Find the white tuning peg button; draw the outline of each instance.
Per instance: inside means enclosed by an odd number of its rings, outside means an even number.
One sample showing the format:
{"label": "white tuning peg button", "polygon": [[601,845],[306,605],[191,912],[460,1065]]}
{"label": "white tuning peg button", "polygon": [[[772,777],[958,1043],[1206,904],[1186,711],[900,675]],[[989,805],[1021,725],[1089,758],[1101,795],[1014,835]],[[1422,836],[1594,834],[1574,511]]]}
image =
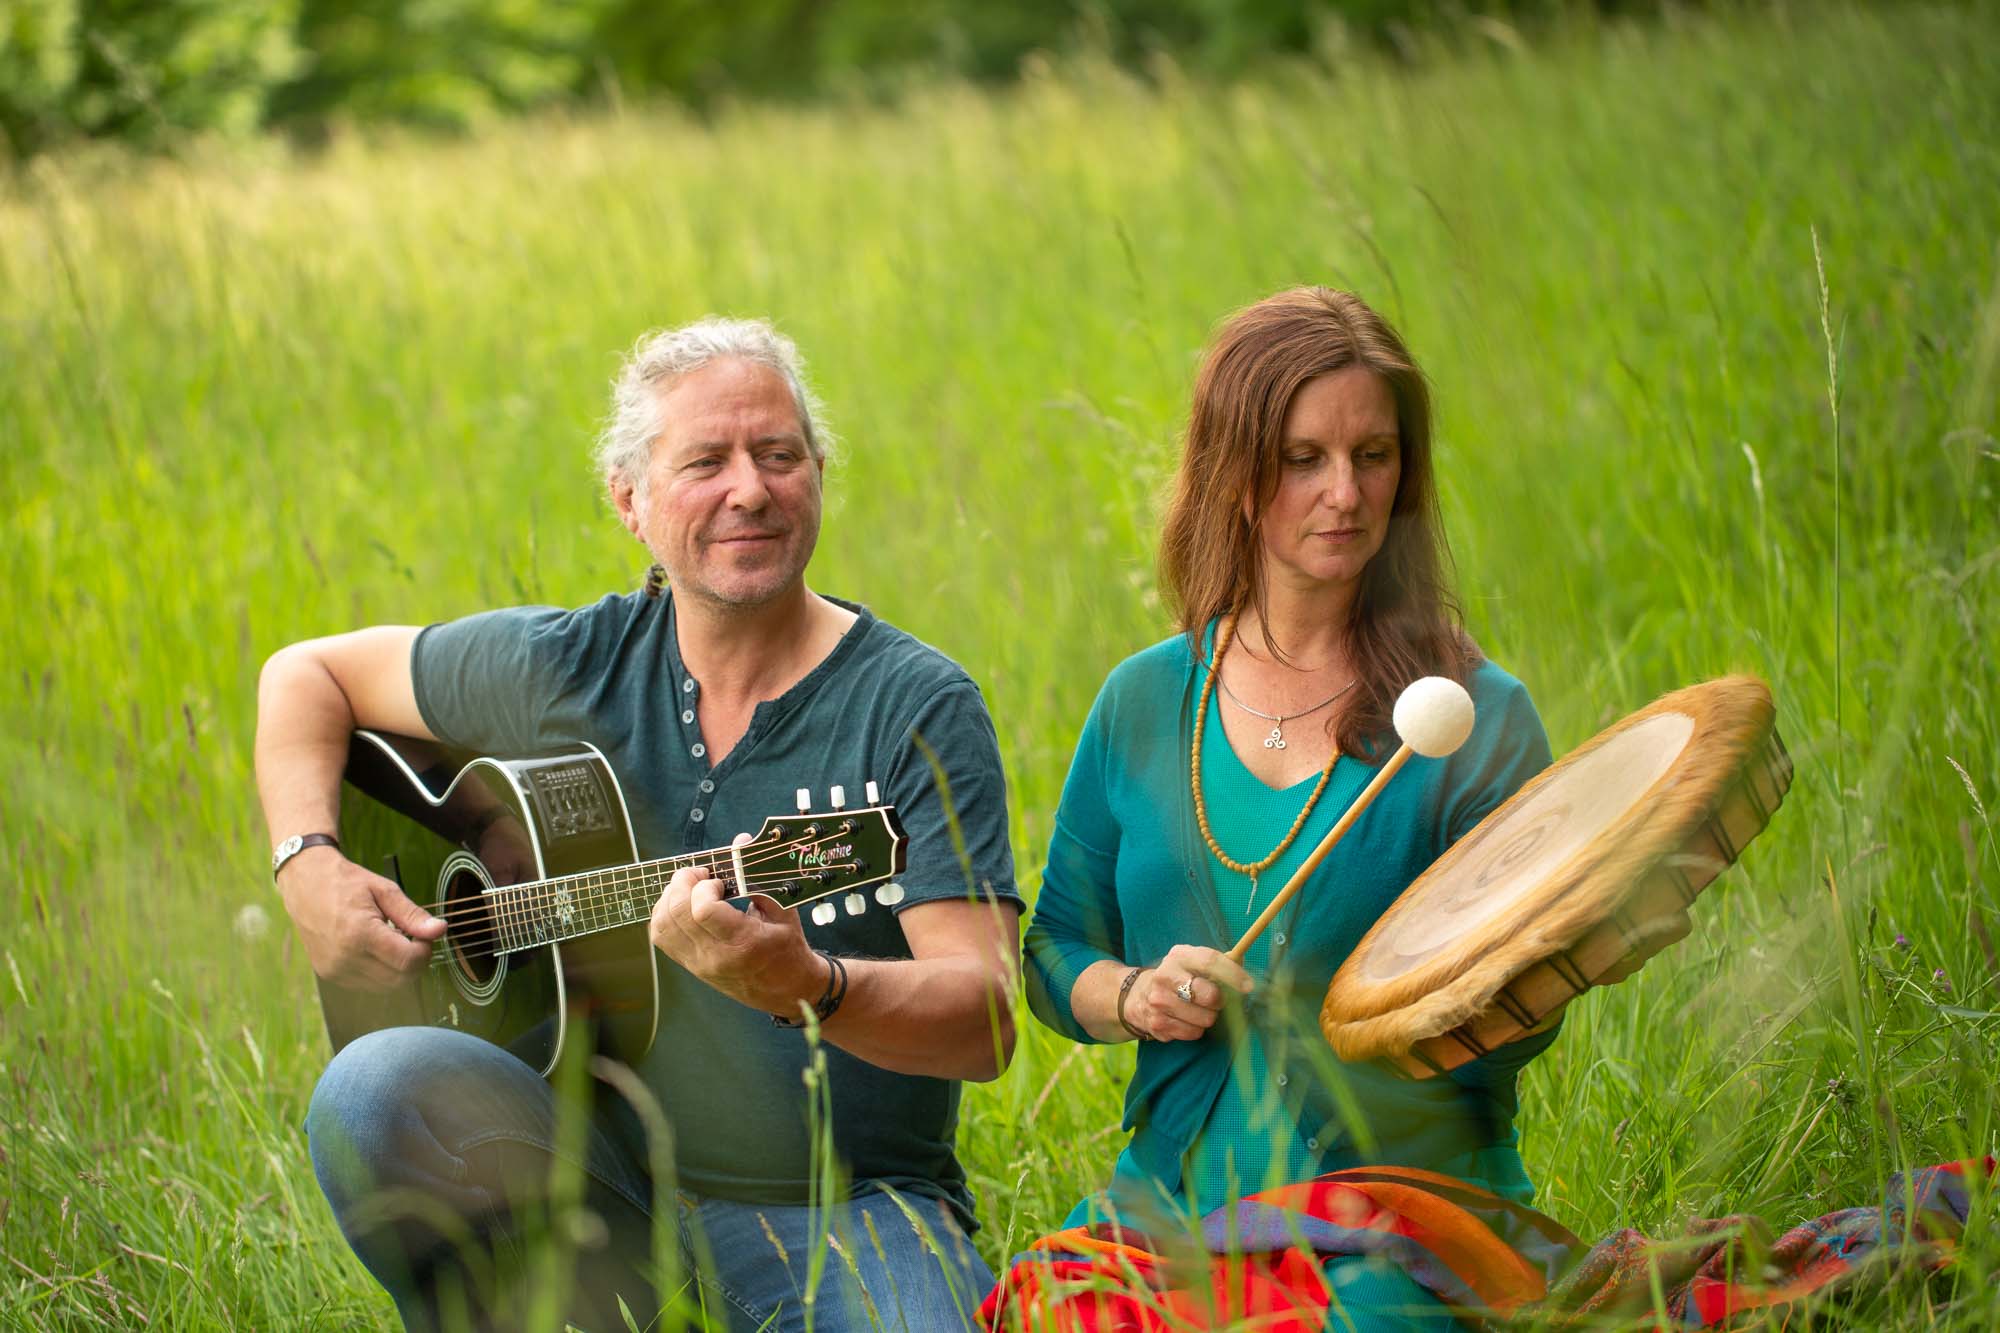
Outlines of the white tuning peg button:
{"label": "white tuning peg button", "polygon": [[808,788],[797,789],[796,798],[797,809],[800,814],[804,814],[809,810],[811,802],[810,792]]}
{"label": "white tuning peg button", "polygon": [[835,785],[830,788],[829,796],[831,808],[837,810],[844,808],[845,802],[844,786]]}
{"label": "white tuning peg button", "polygon": [[874,895],[878,904],[887,907],[893,906],[901,902],[905,896],[905,891],[900,884],[888,883],[877,888]]}
{"label": "white tuning peg button", "polygon": [[879,785],[873,780],[868,780],[865,785],[865,795],[867,803],[872,806],[880,803]]}
{"label": "white tuning peg button", "polygon": [[812,921],[817,925],[824,926],[833,923],[837,916],[837,908],[830,902],[821,902],[813,906],[811,914]]}
{"label": "white tuning peg button", "polygon": [[860,915],[865,911],[866,901],[864,895],[857,892],[846,895],[844,902],[847,912],[851,915]]}

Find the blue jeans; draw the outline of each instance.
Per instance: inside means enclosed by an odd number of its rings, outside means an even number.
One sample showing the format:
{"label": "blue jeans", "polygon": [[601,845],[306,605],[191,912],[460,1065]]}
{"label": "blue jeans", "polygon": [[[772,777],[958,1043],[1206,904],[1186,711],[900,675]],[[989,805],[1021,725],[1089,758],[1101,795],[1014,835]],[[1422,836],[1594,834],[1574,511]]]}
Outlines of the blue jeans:
{"label": "blue jeans", "polygon": [[[561,1125],[552,1087],[507,1051],[452,1029],[411,1027],[377,1031],[349,1044],[331,1062],[315,1090],[306,1121],[315,1173],[346,1239],[413,1330],[468,1324],[507,1327],[553,1314],[590,1331],[624,1329],[621,1298],[643,1328],[701,1325],[738,1330],[918,1333],[967,1328],[993,1277],[949,1212],[936,1200],[873,1193],[816,1208],[745,1203],[676,1191],[670,1233],[655,1234],[656,1193],[649,1172],[600,1122]],[[548,1294],[551,1281],[568,1292],[551,1308],[524,1304],[526,1291]]]}

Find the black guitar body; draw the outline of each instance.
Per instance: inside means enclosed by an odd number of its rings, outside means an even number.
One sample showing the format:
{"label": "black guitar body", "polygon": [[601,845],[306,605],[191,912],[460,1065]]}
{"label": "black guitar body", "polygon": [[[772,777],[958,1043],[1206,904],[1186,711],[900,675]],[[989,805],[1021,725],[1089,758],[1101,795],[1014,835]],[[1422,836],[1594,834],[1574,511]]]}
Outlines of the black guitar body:
{"label": "black guitar body", "polygon": [[[494,889],[631,864],[638,860],[624,799],[610,767],[593,747],[528,760],[472,757],[429,743],[358,730],[351,741],[339,834],[343,852],[358,864],[398,882],[410,898],[451,923],[433,963],[393,992],[371,992],[318,982],[328,1033],[335,1051],[365,1033],[392,1026],[435,1025],[457,1028],[506,1048],[545,1075],[583,1031],[599,1049],[629,1064],[651,1045],[657,1024],[657,978],[641,902],[633,906],[638,920],[551,943],[521,945],[520,930],[504,937],[505,913],[488,904]],[[566,903],[557,903],[558,922],[566,922]]]}

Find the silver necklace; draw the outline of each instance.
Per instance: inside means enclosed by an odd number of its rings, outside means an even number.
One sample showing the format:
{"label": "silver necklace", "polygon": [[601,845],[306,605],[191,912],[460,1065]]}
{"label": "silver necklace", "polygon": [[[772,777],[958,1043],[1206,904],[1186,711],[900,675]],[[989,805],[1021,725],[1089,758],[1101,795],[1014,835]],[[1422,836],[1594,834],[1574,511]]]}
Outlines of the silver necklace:
{"label": "silver necklace", "polygon": [[1359,681],[1357,676],[1317,704],[1290,714],[1274,715],[1248,705],[1235,694],[1217,672],[1215,678],[1227,698],[1244,712],[1274,723],[1270,735],[1263,740],[1263,748],[1282,751],[1288,747],[1282,732],[1283,723],[1315,713],[1331,704],[1341,697]]}

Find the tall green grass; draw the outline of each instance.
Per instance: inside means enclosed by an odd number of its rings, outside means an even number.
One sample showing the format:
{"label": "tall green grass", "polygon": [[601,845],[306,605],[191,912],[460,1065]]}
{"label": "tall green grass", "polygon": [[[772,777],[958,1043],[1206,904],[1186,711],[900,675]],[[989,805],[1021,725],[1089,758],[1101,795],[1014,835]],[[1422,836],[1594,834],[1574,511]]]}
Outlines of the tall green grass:
{"label": "tall green grass", "polygon": [[[1107,668],[1169,630],[1150,577],[1155,504],[1202,341],[1220,315],[1279,286],[1313,280],[1357,288],[1398,321],[1438,386],[1444,502],[1470,625],[1491,654],[1531,686],[1560,753],[1668,688],[1738,668],[1770,679],[1799,774],[1778,820],[1700,906],[1697,934],[1621,987],[1588,997],[1523,1083],[1524,1148],[1545,1209],[1584,1235],[1744,1209],[1782,1221],[1878,1197],[1889,1171],[1994,1147],[2000,858],[2000,39],[1990,6],[1835,7],[1563,30],[1529,45],[1490,25],[1411,70],[1342,55],[1220,88],[1160,68],[1146,84],[1090,63],[1037,70],[1004,97],[938,86],[894,109],[735,110],[704,127],[663,112],[513,125],[468,142],[343,142],[311,161],[239,149],[156,165],[40,162],[0,194],[0,492],[4,496],[0,854],[0,1325],[346,1327],[389,1317],[323,1211],[297,1126],[325,1051],[305,967],[269,888],[249,765],[256,669],[283,642],[372,621],[424,622],[519,599],[575,604],[636,580],[642,561],[596,494],[587,447],[618,352],[644,329],[715,311],[770,314],[802,342],[846,444],[813,577],[957,656],[988,691],[1010,772],[1014,845],[1032,889],[1074,735]],[[996,1264],[1107,1176],[1130,1049],[1080,1050],[1027,1024],[1011,1074],[968,1095],[960,1137]],[[1862,1326],[1990,1327],[2000,1246],[1977,1227],[1953,1294],[1906,1282],[1851,1315]]]}

